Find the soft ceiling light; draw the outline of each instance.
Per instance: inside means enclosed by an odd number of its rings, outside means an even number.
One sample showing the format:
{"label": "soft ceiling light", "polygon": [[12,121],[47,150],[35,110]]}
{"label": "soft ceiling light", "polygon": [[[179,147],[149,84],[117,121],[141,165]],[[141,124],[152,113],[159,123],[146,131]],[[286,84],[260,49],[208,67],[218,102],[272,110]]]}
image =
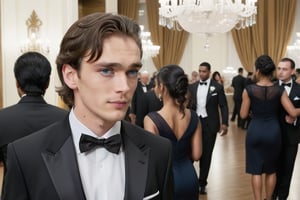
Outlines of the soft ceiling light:
{"label": "soft ceiling light", "polygon": [[34,10],[33,10],[31,15],[30,16],[26,21],[27,29],[27,38],[26,40],[22,42],[20,51],[23,53],[30,51],[34,51],[39,52],[44,54],[48,54],[50,51],[49,45],[49,41],[47,40],[42,40],[40,37],[40,26],[42,25],[42,21],[39,18]]}
{"label": "soft ceiling light", "polygon": [[159,0],[160,5],[159,12],[159,23],[161,26],[165,26],[171,29],[175,29],[179,30],[182,28],[188,32],[193,33],[224,33],[229,31],[235,27],[235,28],[239,29],[248,27],[253,25],[256,23],[256,19],[257,9],[256,4],[257,0],[246,0],[242,2],[242,0]]}
{"label": "soft ceiling light", "polygon": [[300,32],[296,32],[296,36],[297,36],[295,43],[292,45],[287,46],[287,50],[291,51],[295,51],[298,55],[299,58],[300,56],[299,57],[300,47]]}

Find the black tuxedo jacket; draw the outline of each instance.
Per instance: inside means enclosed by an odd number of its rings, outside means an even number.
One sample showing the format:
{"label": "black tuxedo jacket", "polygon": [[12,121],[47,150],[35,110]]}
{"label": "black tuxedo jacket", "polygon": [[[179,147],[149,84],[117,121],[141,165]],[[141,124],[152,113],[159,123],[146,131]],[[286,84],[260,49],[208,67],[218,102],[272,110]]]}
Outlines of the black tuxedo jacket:
{"label": "black tuxedo jacket", "polygon": [[17,104],[11,106],[3,109],[0,112],[0,143],[1,151],[3,155],[5,162],[6,152],[6,148],[7,144],[15,140],[28,135],[55,122],[64,118],[68,113],[67,111],[46,103],[42,96],[23,96]]}
{"label": "black tuxedo jacket", "polygon": [[[220,118],[219,109],[220,107],[222,124],[228,125],[228,107],[226,98],[223,86],[213,80],[210,80],[210,84],[208,90],[207,96],[203,98],[206,98],[206,109],[208,117],[208,124],[211,131],[216,133],[219,131],[220,127]],[[196,111],[197,109],[197,90],[199,86],[199,81],[197,81],[189,86],[189,88],[191,96],[191,103],[190,108]]]}
{"label": "black tuxedo jacket", "polygon": [[[136,115],[136,122],[135,124],[141,127],[143,127],[143,117],[145,116],[144,113],[145,109],[147,109],[145,103],[144,104],[145,94],[146,94],[143,90],[143,86],[141,82],[139,80],[134,94],[131,103],[131,108],[130,113],[132,113]],[[147,84],[147,92],[149,88],[149,87]]]}
{"label": "black tuxedo jacket", "polygon": [[[70,200],[86,200],[81,181],[68,116],[65,119],[20,140],[14,142],[8,145],[8,171],[7,171],[4,200]],[[168,140],[154,135],[143,130],[127,122],[122,121],[121,130],[123,145],[125,153],[125,195],[124,200],[141,200],[147,196],[155,196],[148,199],[163,200],[168,200],[173,199],[172,155],[171,145]]]}
{"label": "black tuxedo jacket", "polygon": [[[280,112],[280,123],[282,131],[282,137],[284,146],[285,145],[297,145],[299,142],[300,144],[300,117],[298,117],[295,126],[293,123],[293,125],[286,123],[285,117],[287,114],[287,113],[282,106],[282,112]],[[293,104],[296,108],[300,108],[300,84],[296,83],[298,82],[293,81],[293,82],[289,96],[290,99]],[[278,81],[277,84],[279,84]]]}
{"label": "black tuxedo jacket", "polygon": [[163,102],[158,99],[155,94],[154,90],[150,90],[144,94],[140,102],[140,105],[138,110],[137,111],[137,121],[141,121],[141,127],[144,127],[143,124],[144,117],[149,113],[155,111],[157,111],[161,109],[163,105]]}
{"label": "black tuxedo jacket", "polygon": [[239,74],[240,75],[235,76],[232,80],[232,86],[234,89],[234,93],[233,98],[236,100],[242,100],[242,94],[246,84],[246,78]]}

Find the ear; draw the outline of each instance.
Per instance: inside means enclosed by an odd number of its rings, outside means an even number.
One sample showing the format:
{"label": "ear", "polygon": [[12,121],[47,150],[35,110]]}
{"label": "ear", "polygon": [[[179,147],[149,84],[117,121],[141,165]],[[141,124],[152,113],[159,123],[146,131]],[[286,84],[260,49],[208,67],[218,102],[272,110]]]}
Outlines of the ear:
{"label": "ear", "polygon": [[62,72],[64,81],[67,86],[71,89],[73,89],[77,88],[77,82],[78,76],[77,72],[73,67],[68,64],[64,64],[62,68]]}

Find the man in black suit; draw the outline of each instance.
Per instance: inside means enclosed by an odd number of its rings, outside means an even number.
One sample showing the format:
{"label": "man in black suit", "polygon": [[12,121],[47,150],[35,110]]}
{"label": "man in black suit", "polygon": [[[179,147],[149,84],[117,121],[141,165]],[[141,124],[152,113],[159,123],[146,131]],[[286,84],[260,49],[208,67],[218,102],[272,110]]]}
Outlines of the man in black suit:
{"label": "man in black suit", "polygon": [[[288,198],[289,192],[293,171],[298,149],[298,144],[300,141],[300,129],[299,122],[300,118],[292,118],[287,115],[286,111],[282,108],[280,119],[280,123],[282,131],[282,144],[281,153],[279,161],[279,167],[277,173],[277,181],[275,189],[273,195],[273,200],[275,200],[277,196],[279,200],[285,200]],[[282,58],[278,65],[277,72],[278,84],[284,87],[289,96],[290,100],[296,108],[300,108],[300,85],[293,80],[292,76],[295,72],[295,63],[292,59],[288,58]]]}
{"label": "man in black suit", "polygon": [[[191,109],[195,110],[199,116],[202,126],[202,136],[203,152],[199,164],[200,168],[199,181],[199,190],[200,194],[206,194],[206,190],[207,180],[209,172],[212,156],[214,146],[216,139],[217,132],[220,132],[220,135],[224,135],[227,134],[228,120],[228,107],[226,98],[223,86],[218,83],[210,78],[211,67],[209,63],[204,62],[199,65],[199,72],[200,80],[190,85],[191,103]],[[219,109],[221,112],[221,124],[220,122],[220,118]]]}
{"label": "man in black suit", "polygon": [[21,98],[17,104],[5,108],[0,111],[0,153],[3,158],[4,168],[4,177],[7,169],[6,164],[6,160],[7,144],[8,144],[18,139],[28,135],[57,121],[64,118],[68,112],[53,105],[47,104],[43,97],[49,84],[51,70],[51,66],[47,58],[40,54],[35,52],[29,52],[20,56],[16,61],[14,67],[14,73],[16,81],[16,85],[18,93]]}
{"label": "man in black suit", "polygon": [[73,106],[68,117],[63,120],[22,139],[8,145],[8,167],[6,179],[4,200],[19,200],[23,199],[38,200],[76,200],[93,199],[110,200],[114,199],[135,200],[147,199],[162,200],[168,200],[173,199],[172,153],[170,142],[166,139],[155,136],[138,127],[122,120],[126,113],[137,84],[137,74],[142,65],[141,61],[142,51],[141,41],[139,36],[140,30],[139,25],[127,17],[113,14],[93,13],[78,20],[69,28],[61,43],[59,55],[56,60],[58,72],[62,85],[58,91],[65,103]]}
{"label": "man in black suit", "polygon": [[241,119],[240,115],[240,111],[242,102],[242,94],[245,87],[246,82],[246,78],[244,77],[243,76],[243,68],[239,68],[238,71],[238,75],[237,75],[234,77],[233,77],[231,86],[234,88],[233,101],[234,99],[234,107],[231,119],[231,121],[234,121],[236,116],[238,116],[237,124],[239,128],[244,128],[245,120]]}
{"label": "man in black suit", "polygon": [[143,128],[143,120],[145,115],[143,113],[145,109],[144,106],[145,106],[144,101],[144,96],[147,92],[149,89],[149,84],[148,86],[149,78],[149,73],[146,71],[144,71],[140,73],[140,75],[139,80],[135,91],[131,102],[130,111],[129,117],[130,117],[132,123],[137,125]]}

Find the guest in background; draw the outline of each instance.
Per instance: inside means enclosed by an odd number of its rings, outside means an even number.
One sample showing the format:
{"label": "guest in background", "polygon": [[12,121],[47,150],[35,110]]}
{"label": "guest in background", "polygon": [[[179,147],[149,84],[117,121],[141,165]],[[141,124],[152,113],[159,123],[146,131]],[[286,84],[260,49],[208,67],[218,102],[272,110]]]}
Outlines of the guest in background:
{"label": "guest in background", "polygon": [[[159,99],[155,93],[154,89],[156,84],[155,85],[156,74],[157,74],[156,72],[153,76],[154,83],[153,84],[154,88],[153,88],[144,94],[142,99],[140,103],[141,104],[140,108],[141,108],[140,114],[141,118],[145,119],[144,118],[147,114],[151,112],[160,110],[162,108],[163,104],[163,103],[162,99]],[[144,121],[143,123],[143,128],[144,126]]]}
{"label": "guest in background", "polygon": [[[217,134],[219,132],[221,136],[225,135],[227,134],[228,120],[228,107],[226,98],[223,86],[214,80],[210,79],[211,66],[208,62],[204,62],[199,65],[199,73],[200,81],[191,84],[189,88],[191,96],[191,103],[190,108],[196,111],[199,118],[200,118],[202,129],[203,152],[199,164],[199,186],[200,184],[199,190],[200,194],[206,194],[207,179],[208,177],[212,156]],[[221,118],[220,115],[219,109],[221,112]]]}
{"label": "guest in background", "polygon": [[94,13],[78,19],[68,30],[62,40],[56,62],[61,85],[58,91],[66,104],[73,105],[68,117],[29,136],[8,145],[8,167],[6,179],[4,200],[85,200],[131,200],[152,199],[169,200],[173,198],[172,150],[170,141],[164,138],[155,136],[136,126],[122,120],[129,105],[137,84],[137,74],[141,67],[142,47],[140,36],[140,26],[126,16],[106,13]]}
{"label": "guest in background", "polygon": [[195,82],[199,81],[199,73],[196,71],[192,71],[190,81],[189,79],[189,84],[195,83]]}
{"label": "guest in background", "polygon": [[163,107],[158,111],[149,113],[144,120],[144,125],[145,129],[153,133],[169,139],[172,143],[173,147],[173,170],[175,190],[174,200],[198,200],[198,181],[196,172],[192,162],[199,160],[202,151],[201,134],[201,127],[199,119],[195,111],[186,108],[188,101],[187,97],[188,93],[188,79],[182,68],[176,65],[167,65],[160,69],[157,75],[155,87],[155,93],[163,102]]}
{"label": "guest in background", "polygon": [[[300,141],[300,129],[299,122],[300,118],[290,118],[285,110],[281,106],[280,116],[281,134],[282,140],[282,144],[280,158],[279,167],[277,171],[277,181],[275,189],[273,193],[273,198],[274,200],[278,197],[279,200],[285,200],[288,198],[291,181],[298,149],[298,144]],[[295,63],[292,59],[288,58],[284,58],[280,60],[277,69],[277,77],[279,81],[277,83],[282,86],[283,86],[288,95],[290,100],[296,108],[300,108],[300,85],[293,80],[292,76],[295,72]],[[287,121],[294,122],[289,124]]]}
{"label": "guest in background", "polygon": [[21,99],[17,104],[8,107],[0,110],[0,140],[1,156],[3,157],[4,169],[4,177],[6,176],[7,166],[6,162],[7,158],[7,145],[16,140],[26,136],[51,124],[66,117],[68,112],[55,106],[48,104],[43,97],[49,85],[50,80],[51,68],[50,62],[48,61],[46,57],[39,53],[35,52],[27,52],[20,56],[16,61],[14,67],[14,76],[15,74],[17,92]]}
{"label": "guest in background", "polygon": [[[282,104],[286,111],[293,117],[300,115],[300,109],[295,109],[283,88],[273,84],[272,76],[275,69],[275,65],[271,58],[265,54],[256,59],[255,64],[255,75],[257,80],[256,84],[252,84],[247,86],[243,93],[243,99],[240,114],[242,118],[247,118],[250,108],[252,112],[252,119],[248,128],[246,138],[246,173],[251,174],[251,180],[254,198],[256,200],[262,200],[262,195],[263,183],[265,183],[266,199],[270,200],[276,183],[276,171],[280,153],[281,145],[281,131],[278,117],[280,109],[280,104]],[[262,175],[265,174],[265,181],[262,180]]]}
{"label": "guest in background", "polygon": [[150,79],[148,86],[148,91],[153,89],[155,85],[155,82],[154,82],[157,72],[158,71],[154,71]]}
{"label": "guest in background", "polygon": [[219,83],[219,84],[224,85],[224,81],[221,75],[218,71],[216,71],[212,73],[212,80],[214,80]]}
{"label": "guest in background", "polygon": [[140,74],[139,80],[134,94],[131,102],[130,111],[129,117],[130,117],[132,123],[137,125],[141,127],[143,127],[143,120],[144,116],[143,114],[144,106],[143,101],[144,95],[149,89],[149,84],[148,86],[149,78],[150,78],[149,75],[148,71],[142,71]]}
{"label": "guest in background", "polygon": [[295,72],[296,80],[294,80],[298,83],[300,83],[300,68],[296,68]]}
{"label": "guest in background", "polygon": [[244,128],[245,120],[241,119],[240,115],[240,111],[242,102],[242,94],[245,87],[246,82],[246,78],[244,77],[243,76],[243,68],[239,68],[238,71],[238,75],[237,75],[234,77],[233,77],[231,86],[234,88],[233,98],[234,102],[234,107],[231,119],[231,121],[235,121],[235,117],[237,116],[238,117],[237,122],[238,127],[243,128]]}

